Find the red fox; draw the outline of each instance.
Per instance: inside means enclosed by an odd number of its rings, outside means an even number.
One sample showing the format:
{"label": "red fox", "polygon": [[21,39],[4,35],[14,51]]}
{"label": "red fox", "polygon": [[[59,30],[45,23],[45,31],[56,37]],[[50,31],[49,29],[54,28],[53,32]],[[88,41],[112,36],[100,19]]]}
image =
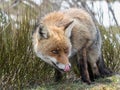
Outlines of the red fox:
{"label": "red fox", "polygon": [[[63,11],[57,11],[50,13],[43,17],[35,28],[35,29],[33,33],[33,44],[34,50],[37,56],[41,58],[42,60],[51,65],[57,69],[56,74],[57,74],[56,78],[58,78],[60,77],[62,72],[66,72],[70,71],[71,65],[70,61],[68,60],[72,57],[77,56],[78,67],[80,71],[81,75],[83,81],[88,83],[89,85],[91,82],[91,74],[92,72],[93,73],[93,77],[98,76],[109,73],[106,69],[104,63],[104,62],[101,58],[101,43],[102,45],[101,36],[99,31],[96,27],[90,15],[84,10],[82,9],[73,8]],[[91,73],[90,71],[88,67],[88,63],[91,68]],[[74,62],[74,61],[75,60],[71,61]]]}

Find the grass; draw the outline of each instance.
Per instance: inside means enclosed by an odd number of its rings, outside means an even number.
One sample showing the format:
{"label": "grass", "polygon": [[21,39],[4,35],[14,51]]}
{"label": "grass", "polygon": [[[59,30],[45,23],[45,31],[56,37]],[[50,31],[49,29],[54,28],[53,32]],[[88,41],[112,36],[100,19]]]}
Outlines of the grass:
{"label": "grass", "polygon": [[[29,25],[31,24],[29,23],[31,19],[30,14],[26,13],[24,13],[23,18],[22,16],[21,21],[17,22],[20,28],[16,28],[13,26],[15,26],[12,20],[9,20],[8,24],[7,21],[3,27],[0,27],[0,64],[0,87],[6,89],[13,89],[13,88],[17,89],[21,89],[23,87],[27,87],[27,86],[32,84],[38,82],[42,83],[44,80],[49,80],[49,79],[53,74],[54,72],[52,67],[47,64],[41,61],[40,60],[40,59],[36,57],[33,51],[32,47],[32,43],[31,32],[32,34],[33,25]],[[46,74],[50,74],[50,76],[48,75]]]}
{"label": "grass", "polygon": [[54,82],[47,85],[47,84],[39,86],[38,86],[35,88],[23,89],[26,90],[119,90],[120,88],[120,75],[117,75],[116,73],[116,75],[109,77],[99,79],[94,82],[94,84],[88,85],[80,81],[76,82],[72,82],[68,81],[70,82],[63,81],[59,83],[54,83]]}
{"label": "grass", "polygon": [[[45,90],[49,88],[49,90],[55,89],[62,90],[75,90],[84,89],[89,90],[86,88],[90,88],[94,90],[96,90],[93,88],[97,88],[97,84],[92,84],[94,85],[89,86],[81,82],[80,81],[76,83],[74,81],[74,83],[68,80],[69,81],[64,81],[60,83],[54,83],[53,80],[54,74],[54,70],[52,67],[45,63],[35,56],[35,55],[32,48],[32,44],[31,33],[33,29],[34,25],[35,24],[31,25],[30,23],[32,19],[36,19],[37,15],[36,12],[30,8],[23,6],[25,7],[20,9],[24,9],[24,13],[19,17],[19,15],[16,21],[15,21],[11,19],[9,13],[9,19],[10,20],[6,21],[7,20],[4,15],[0,15],[0,23],[4,23],[4,26],[0,26],[0,89],[9,89],[14,90],[12,89],[20,90],[26,87],[30,87],[39,86],[34,89],[34,88],[31,90]],[[108,67],[116,72],[119,72],[120,68],[120,47],[119,42],[116,38],[116,33],[119,34],[120,34],[119,29],[119,27],[111,27],[108,29],[105,28],[101,26],[99,27],[102,33],[103,41],[103,52],[104,58]],[[115,85],[111,83],[109,84],[110,83],[106,84],[105,85],[106,88],[106,85]],[[16,22],[18,26],[18,28],[16,28],[16,27]],[[98,87],[99,85],[99,81],[95,81],[98,82]],[[110,90],[108,89],[103,89],[106,90]],[[112,37],[111,35],[112,33]],[[112,43],[111,41],[112,39]]]}
{"label": "grass", "polygon": [[[115,72],[116,72],[120,71],[120,54],[119,56],[120,52],[120,44],[119,46],[120,42],[119,41],[120,37],[119,34],[120,36],[120,31],[119,27],[111,27],[107,29],[103,27],[99,27],[101,31],[103,41],[103,45],[102,49],[105,62],[106,62],[107,67],[108,67]],[[119,38],[117,36],[118,34]]]}

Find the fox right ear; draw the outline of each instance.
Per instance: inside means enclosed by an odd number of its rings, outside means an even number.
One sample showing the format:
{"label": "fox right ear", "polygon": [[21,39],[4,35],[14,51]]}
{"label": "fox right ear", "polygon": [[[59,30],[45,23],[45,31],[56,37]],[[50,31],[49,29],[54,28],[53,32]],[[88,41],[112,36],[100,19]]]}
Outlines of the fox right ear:
{"label": "fox right ear", "polygon": [[40,39],[47,39],[49,36],[49,32],[46,27],[41,24],[37,27],[37,37]]}
{"label": "fox right ear", "polygon": [[69,38],[71,35],[72,30],[74,26],[74,20],[71,21],[64,26],[65,31],[65,35]]}

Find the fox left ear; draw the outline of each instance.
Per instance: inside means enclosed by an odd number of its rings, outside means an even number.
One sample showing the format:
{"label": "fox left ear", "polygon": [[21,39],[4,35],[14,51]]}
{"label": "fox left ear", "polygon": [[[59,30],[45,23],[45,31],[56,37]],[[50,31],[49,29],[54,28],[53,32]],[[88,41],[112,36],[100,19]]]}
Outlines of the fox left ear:
{"label": "fox left ear", "polygon": [[37,31],[37,35],[38,39],[47,39],[49,36],[49,32],[45,26],[41,23],[42,24],[38,25],[37,29],[36,27]]}
{"label": "fox left ear", "polygon": [[71,21],[64,26],[65,34],[68,38],[71,36],[71,33],[74,26],[74,20]]}

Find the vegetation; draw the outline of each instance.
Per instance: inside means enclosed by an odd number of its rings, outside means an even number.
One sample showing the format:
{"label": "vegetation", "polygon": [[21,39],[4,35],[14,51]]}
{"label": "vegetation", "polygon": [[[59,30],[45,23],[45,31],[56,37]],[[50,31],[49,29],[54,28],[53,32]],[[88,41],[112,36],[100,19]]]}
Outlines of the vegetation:
{"label": "vegetation", "polygon": [[[32,44],[31,42],[32,40],[31,35],[32,31],[34,28],[35,20],[39,13],[34,9],[28,6],[22,5],[20,5],[24,8],[20,9],[21,10],[20,17],[19,14],[15,21],[14,19],[10,17],[10,13],[8,11],[5,16],[1,9],[0,14],[0,62],[0,90],[3,89],[20,90],[26,87],[26,89],[28,88],[35,87],[39,85],[41,85],[34,90],[45,90],[49,89],[53,90],[53,88],[57,88],[58,90],[65,89],[65,90],[82,89],[85,87],[87,88],[91,88],[91,90],[96,90],[97,86],[98,83],[105,82],[106,78],[105,79],[101,79],[97,81],[96,80],[97,84],[94,84],[91,86],[86,85],[79,81],[77,82],[69,81],[70,79],[63,84],[64,79],[61,83],[54,83],[53,81],[54,73],[54,69],[50,66],[47,64],[43,62],[38,58],[35,55],[32,48]],[[109,28],[106,28],[102,26],[98,26],[101,31],[103,39],[103,55],[106,63],[109,68],[115,72],[120,72],[120,45],[119,38],[120,32],[119,27],[114,26]],[[101,90],[113,90],[115,83],[117,86],[118,84],[117,79],[120,83],[120,78],[112,77],[111,76],[113,83],[105,83],[105,87],[103,84],[103,89],[99,89]],[[14,7],[17,11],[20,6],[18,7]],[[107,85],[111,85],[109,89],[108,89]]]}
{"label": "vegetation", "polygon": [[27,88],[23,90],[119,90],[120,88],[120,76],[119,75],[115,75],[115,76],[104,78],[99,79],[95,81],[95,83],[91,85],[87,85],[87,84],[81,82],[81,81],[75,82],[71,82],[65,81],[67,82],[63,81],[65,82],[56,83],[52,83],[39,86],[35,88]]}
{"label": "vegetation", "polygon": [[9,23],[5,23],[4,27],[1,27],[0,30],[0,66],[0,82],[1,88],[10,88],[10,89],[14,87],[14,88],[18,89],[24,87],[22,86],[27,86],[31,84],[33,85],[35,83],[39,82],[39,83],[47,80],[51,77],[52,77],[54,72],[52,68],[48,68],[50,67],[49,65],[44,63],[45,62],[40,61],[40,59],[35,56],[33,51],[31,42],[32,40],[31,36],[33,27],[29,22],[30,22],[30,17],[27,11],[26,15],[24,12],[24,16],[21,21],[22,22],[18,22],[18,24],[20,28],[16,28],[12,27],[14,26],[11,20],[10,19]]}
{"label": "vegetation", "polygon": [[101,31],[103,42],[103,48],[102,46],[103,56],[105,61],[108,68],[109,68],[115,72],[119,72],[120,70],[120,54],[119,56],[120,52],[120,45],[119,38],[120,40],[119,34],[120,36],[120,31],[119,27],[111,27],[107,29],[102,26],[100,27],[99,27]]}

